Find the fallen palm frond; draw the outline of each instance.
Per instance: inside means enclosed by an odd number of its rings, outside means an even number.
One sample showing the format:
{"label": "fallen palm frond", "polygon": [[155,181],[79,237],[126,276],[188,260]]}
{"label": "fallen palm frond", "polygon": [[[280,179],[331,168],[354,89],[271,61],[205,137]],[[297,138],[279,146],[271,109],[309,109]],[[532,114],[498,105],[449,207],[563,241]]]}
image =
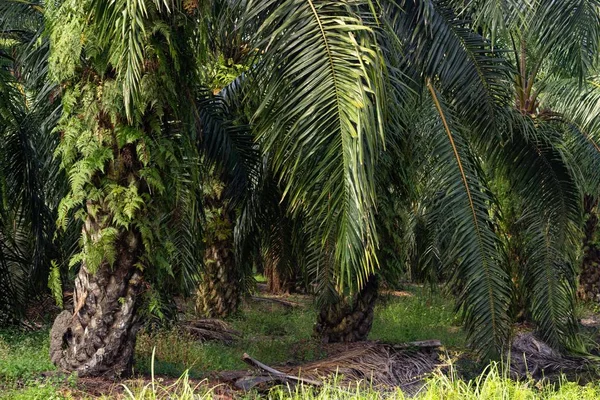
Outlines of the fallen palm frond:
{"label": "fallen palm frond", "polygon": [[235,341],[241,337],[241,333],[233,329],[224,321],[217,319],[202,319],[190,321],[186,321],[180,324],[181,328],[191,334],[192,336],[201,341],[220,341],[228,344]]}
{"label": "fallen palm frond", "polygon": [[259,386],[271,386],[282,383],[294,384],[299,383],[315,386],[321,386],[322,382],[334,379],[340,386],[356,384],[358,381],[367,386],[378,390],[387,391],[399,388],[408,395],[413,395],[423,387],[426,378],[441,365],[438,353],[439,341],[420,342],[408,343],[401,346],[384,344],[373,342],[365,342],[347,345],[338,354],[326,359],[294,367],[280,367],[276,370],[245,355],[243,360],[261,370],[261,374],[257,374],[243,376],[236,380],[236,386],[246,390]]}
{"label": "fallen palm frond", "polygon": [[314,380],[286,374],[267,365],[249,356],[248,354],[244,353],[242,360],[248,364],[268,374],[268,376],[250,377],[246,377],[237,381],[236,386],[245,390],[247,390],[261,383],[273,382],[290,383],[297,384],[297,383],[315,386],[321,386],[323,382]]}
{"label": "fallen palm frond", "polygon": [[403,348],[386,344],[368,342],[360,345],[351,350],[328,359],[304,365],[286,372],[310,378],[341,376],[341,383],[350,383],[358,381],[362,381],[373,387],[386,389],[398,387],[408,394],[414,394],[423,386],[426,378],[441,365],[438,353],[438,346],[431,347],[427,346],[422,347],[417,343],[412,346],[408,344]]}
{"label": "fallen palm frond", "polygon": [[542,380],[557,381],[562,375],[573,379],[592,372],[594,367],[591,361],[583,357],[579,357],[564,355],[553,349],[545,343],[538,339],[531,333],[523,333],[516,336],[513,341],[510,353],[510,374],[513,379],[526,379],[531,378],[537,381]]}

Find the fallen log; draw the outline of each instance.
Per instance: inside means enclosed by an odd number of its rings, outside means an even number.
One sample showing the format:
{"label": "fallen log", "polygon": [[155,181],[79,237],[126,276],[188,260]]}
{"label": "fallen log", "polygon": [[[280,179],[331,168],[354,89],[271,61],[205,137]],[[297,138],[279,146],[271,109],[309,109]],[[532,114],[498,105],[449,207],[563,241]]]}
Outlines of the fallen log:
{"label": "fallen log", "polygon": [[225,343],[231,343],[233,342],[241,337],[241,333],[229,327],[229,325],[223,321],[212,319],[200,319],[202,320],[187,321],[180,323],[181,328],[185,330],[200,341],[211,341],[209,340],[221,341]]}
{"label": "fallen log", "polygon": [[241,360],[252,366],[270,374],[277,378],[310,385],[315,386],[322,386],[322,382],[315,380],[303,378],[296,376],[289,375],[275,369],[251,357],[245,352]]}
{"label": "fallen log", "polygon": [[417,341],[398,344],[393,345],[394,350],[395,349],[404,349],[419,348],[423,349],[430,348],[438,348],[442,346],[441,341],[437,340],[425,340],[423,341]]}
{"label": "fallen log", "polygon": [[274,298],[263,297],[259,296],[251,296],[251,299],[255,301],[264,302],[271,302],[276,303],[290,309],[294,308],[298,308],[302,307],[302,305],[298,303],[293,302]]}

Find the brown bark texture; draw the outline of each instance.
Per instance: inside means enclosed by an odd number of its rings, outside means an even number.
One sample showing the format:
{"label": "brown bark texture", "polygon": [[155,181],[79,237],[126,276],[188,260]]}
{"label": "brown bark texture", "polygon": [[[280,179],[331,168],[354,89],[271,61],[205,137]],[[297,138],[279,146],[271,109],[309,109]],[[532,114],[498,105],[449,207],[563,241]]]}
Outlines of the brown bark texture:
{"label": "brown bark texture", "polygon": [[122,377],[130,375],[132,371],[136,334],[140,325],[136,312],[138,296],[142,282],[141,271],[136,267],[142,248],[140,235],[128,230],[120,235],[115,244],[117,256],[113,266],[103,261],[96,272],[92,274],[83,264],[76,278],[73,298],[74,312],[64,310],[56,319],[50,333],[50,359],[60,370],[76,372],[78,376],[93,376]]}
{"label": "brown bark texture", "polygon": [[297,281],[295,272],[290,268],[286,268],[271,260],[266,259],[264,265],[264,275],[267,280],[267,291],[272,294],[288,294],[293,293],[296,289]]}
{"label": "brown bark texture", "polygon": [[[209,232],[210,238],[206,244],[204,260],[204,269],[201,282],[199,287],[196,308],[199,313],[208,318],[224,318],[237,312],[241,303],[242,286],[241,277],[235,262],[233,237],[231,232]],[[230,230],[231,224],[227,211],[222,207],[218,218],[225,222],[217,225],[230,228],[221,228],[221,230]]]}
{"label": "brown bark texture", "polygon": [[600,302],[600,247],[595,239],[599,221],[597,208],[598,204],[598,199],[587,194],[584,198],[584,208],[587,218],[584,230],[584,252],[581,271],[579,278],[579,288],[578,292],[580,297],[585,300]]}
{"label": "brown bark texture", "polygon": [[315,328],[315,334],[322,339],[323,343],[342,342],[353,342],[365,340],[370,332],[372,326],[374,315],[374,308],[378,294],[378,281],[376,277],[371,277],[364,287],[355,297],[352,301],[342,301],[324,308],[320,311]]}

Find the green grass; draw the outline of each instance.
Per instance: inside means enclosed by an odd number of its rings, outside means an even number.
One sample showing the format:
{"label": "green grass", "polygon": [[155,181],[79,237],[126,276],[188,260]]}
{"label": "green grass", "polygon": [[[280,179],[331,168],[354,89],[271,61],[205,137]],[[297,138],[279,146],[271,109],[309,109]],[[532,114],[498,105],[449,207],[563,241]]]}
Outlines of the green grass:
{"label": "green grass", "polygon": [[35,332],[27,332],[11,329],[9,330],[0,330],[0,400],[48,400],[65,399],[63,395],[57,394],[65,382],[65,377],[58,375],[52,378],[39,376],[42,372],[55,371],[54,365],[49,360],[49,338],[48,329]]}
{"label": "green grass", "polygon": [[0,382],[6,383],[15,381],[21,379],[28,379],[36,376],[43,372],[56,370],[54,366],[50,361],[49,356],[49,334],[47,330],[43,330],[35,332],[24,332],[16,330],[0,330]]}
{"label": "green grass", "polygon": [[[326,357],[319,342],[312,337],[314,323],[316,319],[316,311],[309,305],[304,309],[285,310],[281,306],[255,303],[230,320],[232,327],[243,334],[242,339],[229,346],[218,343],[201,343],[189,336],[175,331],[162,331],[151,334],[143,333],[139,336],[136,351],[137,360],[136,367],[140,372],[149,373],[152,350],[156,347],[155,370],[157,374],[179,377],[188,367],[191,378],[204,378],[208,372],[241,369],[248,367],[240,360],[244,352],[265,363],[275,365],[290,362],[300,363]],[[439,338],[446,347],[461,349],[465,347],[465,336],[460,327],[460,322],[453,311],[454,304],[451,299],[425,289],[414,287],[405,296],[388,296],[377,306],[373,327],[369,339],[392,343],[398,343]]]}
{"label": "green grass", "polygon": [[176,377],[189,368],[191,378],[201,378],[213,371],[244,369],[248,366],[240,360],[244,352],[268,364],[281,364],[289,361],[300,362],[310,361],[324,356],[317,341],[311,337],[316,314],[313,309],[300,309],[286,310],[278,306],[254,304],[251,308],[247,308],[236,317],[229,320],[233,328],[242,333],[242,338],[231,345],[207,342],[202,344],[190,336],[174,331],[164,331],[151,334],[143,333],[139,335],[136,350],[136,367],[140,372],[149,373],[152,351],[156,347],[155,373]]}
{"label": "green grass", "polygon": [[61,384],[56,382],[28,381],[24,383],[22,388],[18,388],[8,389],[0,391],[0,400],[62,400],[69,399],[72,397],[61,394]]}
{"label": "green grass", "polygon": [[431,292],[430,289],[414,287],[404,292],[404,296],[387,296],[376,306],[373,328],[369,336],[370,339],[391,343],[399,343],[433,339],[439,339],[445,347],[464,349],[466,340],[465,336],[460,324],[460,320],[454,312],[454,301],[438,292]]}

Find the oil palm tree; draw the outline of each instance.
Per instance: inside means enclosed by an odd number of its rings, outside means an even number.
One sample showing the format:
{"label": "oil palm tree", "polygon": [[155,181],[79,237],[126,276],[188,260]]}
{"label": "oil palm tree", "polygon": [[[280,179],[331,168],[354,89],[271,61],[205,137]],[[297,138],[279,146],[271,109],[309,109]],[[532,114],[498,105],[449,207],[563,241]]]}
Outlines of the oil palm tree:
{"label": "oil palm tree", "polygon": [[[250,46],[247,31],[252,25],[242,18],[245,9],[244,2],[239,1],[213,1],[203,16],[203,23],[206,27],[207,52],[200,56],[200,71],[199,92],[205,96],[200,99],[200,113],[205,124],[198,141],[199,149],[205,156],[206,169],[204,175],[204,240],[205,254],[196,304],[197,311],[210,317],[225,317],[237,312],[250,275],[252,264],[240,257],[236,257],[234,235],[236,217],[241,200],[248,191],[252,170],[258,161],[258,153],[252,146],[252,138],[241,109],[235,110],[236,105],[226,101],[227,92],[232,90],[228,86],[246,71],[255,54]],[[221,141],[226,137],[239,148],[243,145],[246,156],[240,160],[236,160],[237,152],[226,149],[228,145]],[[223,122],[238,133],[224,129]],[[210,114],[205,109],[208,102],[209,109],[214,108]],[[214,119],[217,115],[221,116],[220,122]],[[246,167],[240,169],[240,163]]]}
{"label": "oil palm tree", "polygon": [[[593,120],[595,116],[591,100],[584,111],[578,99],[589,96],[579,83],[596,69],[600,10],[595,2],[579,1],[501,2],[405,1],[403,11],[390,21],[399,39],[399,46],[407,56],[401,61],[409,65],[403,71],[416,82],[416,92],[423,95],[419,109],[426,120],[417,118],[412,141],[403,138],[396,143],[408,151],[423,148],[432,152],[425,164],[426,175],[436,190],[431,198],[412,200],[426,207],[431,231],[431,241],[424,255],[442,261],[442,267],[453,272],[459,295],[459,303],[472,343],[491,354],[502,350],[510,336],[510,309],[515,290],[502,253],[502,239],[492,215],[499,205],[487,181],[499,178],[507,180],[513,193],[525,206],[521,221],[527,228],[526,257],[520,261],[518,278],[528,292],[526,308],[543,337],[557,347],[580,348],[574,314],[575,267],[582,222],[582,193],[590,188],[597,190],[598,149],[593,134],[575,120],[573,109]],[[405,187],[414,187],[414,181],[408,179]],[[564,91],[571,91],[572,97],[564,96]]]}
{"label": "oil palm tree", "polygon": [[63,112],[56,129],[61,138],[57,153],[69,180],[69,192],[61,201],[58,214],[58,227],[64,227],[70,219],[83,221],[80,252],[71,259],[70,265],[81,264],[75,283],[73,312],[65,311],[56,318],[51,334],[51,359],[60,368],[77,372],[81,375],[126,374],[131,371],[136,332],[139,328],[139,299],[145,289],[144,279],[158,281],[173,274],[172,260],[181,255],[177,245],[185,238],[172,235],[191,218],[193,226],[196,216],[176,215],[181,209],[180,199],[197,204],[194,174],[198,159],[190,130],[195,123],[192,104],[195,96],[185,82],[196,80],[196,59],[179,56],[195,53],[195,48],[203,46],[202,38],[193,34],[194,18],[199,12],[196,4],[176,2],[119,1],[115,2],[94,1],[78,2],[67,1],[48,4],[45,14],[51,43],[50,68],[52,79],[61,84],[63,92]]}
{"label": "oil palm tree", "polygon": [[[429,151],[424,163],[435,190],[427,199],[417,199],[428,208],[433,244],[426,250],[454,277],[466,326],[474,346],[488,355],[498,354],[509,342],[511,331],[510,309],[513,296],[512,278],[503,261],[501,237],[490,215],[497,202],[486,180],[498,175],[508,180],[516,195],[527,205],[528,247],[520,276],[530,295],[527,306],[543,337],[558,348],[579,347],[574,311],[574,276],[581,222],[581,191],[586,185],[597,188],[598,152],[589,134],[573,127],[564,106],[549,112],[543,104],[552,105],[548,83],[562,76],[571,78],[568,88],[593,69],[598,41],[598,6],[593,2],[540,2],[531,7],[508,1],[507,10],[489,12],[496,2],[412,1],[382,5],[374,22],[371,14],[360,14],[361,28],[376,35],[369,48],[376,59],[367,61],[383,78],[364,91],[373,95],[374,102],[387,100],[381,111],[382,119],[369,120],[374,131],[379,127],[385,132],[385,150],[375,145],[371,162],[366,161],[360,166],[387,172],[384,189],[396,182],[396,193],[411,194],[416,183],[410,167],[415,150]],[[373,258],[347,264],[335,258],[340,244],[352,239],[331,238],[329,230],[320,231],[340,209],[330,196],[322,203],[335,175],[320,165],[333,165],[333,150],[319,152],[314,167],[302,152],[316,149],[305,144],[310,140],[319,143],[323,130],[310,125],[326,108],[318,105],[326,100],[326,83],[334,82],[327,94],[347,92],[336,88],[336,65],[342,65],[328,49],[328,34],[346,28],[332,24],[330,33],[326,14],[315,16],[308,3],[296,27],[293,17],[280,22],[282,31],[269,32],[266,61],[272,50],[278,69],[271,75],[263,74],[257,89],[276,94],[261,103],[256,116],[258,138],[268,140],[264,147],[273,154],[273,170],[283,184],[292,210],[302,210],[311,240],[318,240],[308,264],[318,276],[318,294],[324,305],[317,327],[328,340],[356,340],[366,335],[372,310],[372,285],[367,285],[376,254],[376,244],[374,202],[369,204],[363,229],[374,238],[358,240],[365,246],[359,254],[372,250]],[[270,18],[275,21],[278,11],[289,17],[291,5],[278,3]],[[301,60],[329,60],[329,68],[312,75],[321,63],[305,64]],[[358,293],[348,306],[339,306],[340,295]],[[322,123],[333,124],[345,119],[324,112]],[[344,229],[352,224],[339,214],[333,226]],[[513,51],[516,61],[502,48],[513,43],[521,43]],[[372,185],[362,193],[375,190],[373,175],[360,178]],[[323,53],[317,57],[317,47],[299,31],[321,44]],[[289,127],[283,136],[273,133],[272,127]],[[498,25],[497,16],[502,14],[507,20]],[[377,135],[364,134],[374,140],[366,145],[376,143]],[[352,246],[346,247],[344,256],[351,254]],[[367,100],[355,103],[370,108]],[[386,167],[384,154],[393,162]],[[317,259],[329,254],[332,259]],[[566,23],[552,25],[557,19]],[[362,232],[357,226],[349,231]]]}

